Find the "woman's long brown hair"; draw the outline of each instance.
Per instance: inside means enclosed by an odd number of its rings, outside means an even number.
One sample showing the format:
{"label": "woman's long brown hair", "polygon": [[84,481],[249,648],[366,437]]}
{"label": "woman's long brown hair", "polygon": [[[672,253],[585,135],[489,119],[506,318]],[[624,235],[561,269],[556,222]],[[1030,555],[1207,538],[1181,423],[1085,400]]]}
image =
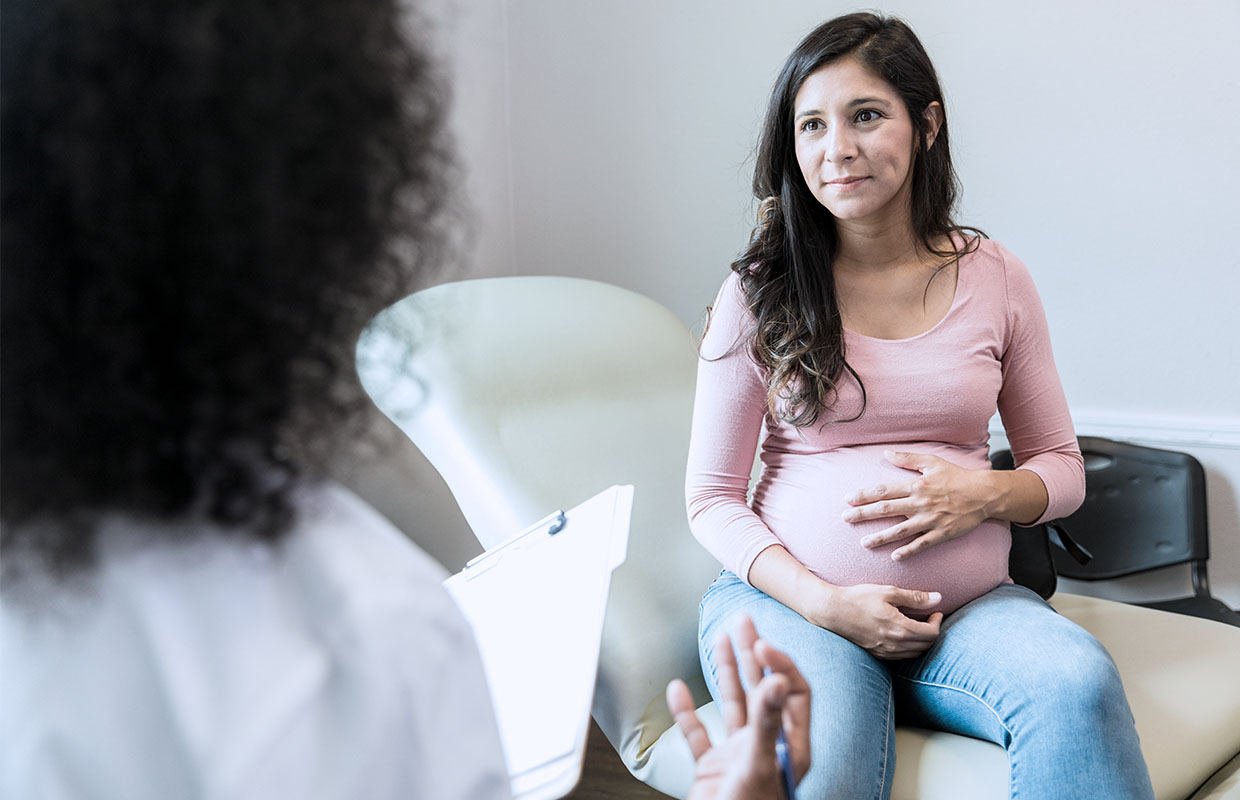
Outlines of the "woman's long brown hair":
{"label": "woman's long brown hair", "polygon": [[[816,69],[849,55],[885,80],[901,96],[914,126],[918,144],[912,168],[911,217],[915,240],[924,251],[945,259],[945,263],[975,249],[983,232],[957,225],[951,215],[960,187],[950,157],[948,126],[944,116],[931,149],[927,147],[928,122],[924,113],[931,103],[944,101],[935,69],[920,41],[904,21],[863,12],[834,18],[810,33],[788,57],[772,92],[759,141],[753,184],[754,195],[760,202],[757,224],[748,245],[732,263],[756,322],[750,351],[756,363],[769,371],[768,406],[771,415],[799,427],[814,425],[833,404],[840,384],[850,375],[862,390],[862,408],[852,421],[865,412],[865,390],[862,378],[847,362],[843,328],[832,268],[839,250],[834,218],[811,194],[799,169],[794,146],[794,100],[802,84]],[[962,250],[954,237],[948,250],[938,245],[952,232],[972,234],[961,238]]]}

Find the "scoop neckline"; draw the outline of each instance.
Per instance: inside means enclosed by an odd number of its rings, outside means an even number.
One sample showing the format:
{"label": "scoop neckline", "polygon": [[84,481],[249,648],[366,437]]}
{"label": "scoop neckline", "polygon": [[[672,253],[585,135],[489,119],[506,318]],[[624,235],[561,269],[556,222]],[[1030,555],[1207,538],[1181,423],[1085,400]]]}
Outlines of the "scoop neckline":
{"label": "scoop neckline", "polygon": [[[915,341],[933,333],[945,324],[950,317],[954,314],[962,299],[962,289],[963,271],[961,267],[963,262],[971,253],[963,253],[956,258],[957,270],[956,284],[952,301],[948,309],[934,325],[922,332],[909,337],[893,339],[872,336],[854,331],[847,328],[843,328],[845,335],[859,338],[869,341],[885,343],[898,343]],[[958,248],[962,248],[963,244],[953,232],[953,243]]]}

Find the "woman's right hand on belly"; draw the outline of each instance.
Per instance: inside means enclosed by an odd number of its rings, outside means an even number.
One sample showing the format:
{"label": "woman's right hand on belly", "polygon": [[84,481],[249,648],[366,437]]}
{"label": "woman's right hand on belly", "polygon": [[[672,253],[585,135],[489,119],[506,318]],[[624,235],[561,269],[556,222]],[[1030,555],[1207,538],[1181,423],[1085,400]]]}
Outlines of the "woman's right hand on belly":
{"label": "woman's right hand on belly", "polygon": [[844,587],[823,583],[828,589],[819,605],[821,611],[806,616],[810,621],[843,637],[880,659],[893,660],[916,657],[929,649],[938,637],[943,614],[936,611],[923,622],[903,614],[902,609],[930,609],[942,601],[939,593],[909,590],[891,586],[867,584]]}

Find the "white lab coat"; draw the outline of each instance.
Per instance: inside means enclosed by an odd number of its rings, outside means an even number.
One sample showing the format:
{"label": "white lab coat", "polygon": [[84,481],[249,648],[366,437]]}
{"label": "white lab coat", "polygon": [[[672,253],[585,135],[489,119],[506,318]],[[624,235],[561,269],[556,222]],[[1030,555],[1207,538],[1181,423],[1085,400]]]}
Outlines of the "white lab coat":
{"label": "white lab coat", "polygon": [[61,798],[410,798],[478,800],[509,797],[509,784],[480,660],[469,627],[442,586],[443,570],[367,505],[341,487],[329,485],[299,493],[296,528],[274,549],[209,532],[180,545],[152,544],[145,536],[154,524],[115,514],[105,519],[99,565],[84,585],[26,585],[0,596],[0,796],[26,800]]}

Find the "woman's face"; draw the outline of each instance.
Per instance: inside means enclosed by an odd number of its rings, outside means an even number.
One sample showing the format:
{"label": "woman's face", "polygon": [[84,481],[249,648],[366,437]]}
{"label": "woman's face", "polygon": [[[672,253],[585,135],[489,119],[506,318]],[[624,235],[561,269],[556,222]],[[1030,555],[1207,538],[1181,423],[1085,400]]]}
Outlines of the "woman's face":
{"label": "woman's face", "polygon": [[[839,220],[852,222],[889,221],[908,217],[912,167],[915,151],[915,130],[901,98],[889,84],[849,56],[823,66],[808,77],[798,91],[794,104],[795,153],[804,179],[813,196]],[[931,113],[932,129],[936,130],[937,109]]]}

